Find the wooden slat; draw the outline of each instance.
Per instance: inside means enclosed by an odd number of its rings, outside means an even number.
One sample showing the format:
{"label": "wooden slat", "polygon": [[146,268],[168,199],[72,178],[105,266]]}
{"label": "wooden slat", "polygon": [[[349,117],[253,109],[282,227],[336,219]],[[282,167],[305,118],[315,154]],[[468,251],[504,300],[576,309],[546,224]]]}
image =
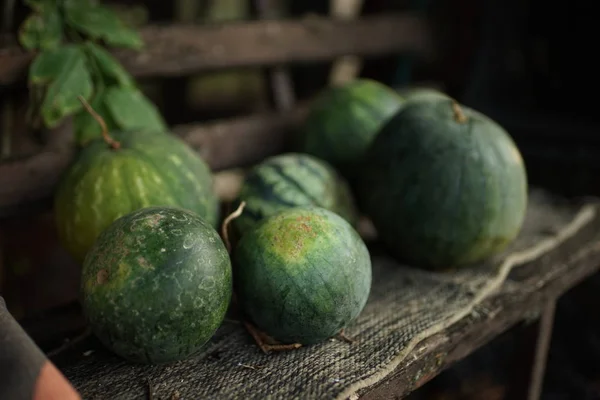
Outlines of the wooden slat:
{"label": "wooden slat", "polygon": [[[404,51],[430,54],[430,39],[424,19],[408,14],[387,14],[382,16],[374,16],[352,21],[341,21],[312,17],[301,20],[279,21],[257,21],[219,25],[149,26],[141,31],[147,48],[141,52],[119,50],[113,53],[135,77],[164,76],[178,76],[200,71],[220,68],[326,60],[345,55],[371,56]],[[10,84],[24,77],[33,55],[13,46],[0,49],[0,85]]]}
{"label": "wooden slat", "polygon": [[[178,135],[200,153],[213,170],[221,170],[230,167],[248,165],[269,156],[284,151],[292,128],[298,124],[305,112],[305,108],[301,107],[293,111],[281,114],[274,113],[244,117],[226,121],[207,124],[192,124],[173,128],[173,132]],[[0,163],[0,218],[36,209],[50,198],[56,184],[74,156],[74,148],[67,139],[72,135],[66,126],[64,133],[56,134],[56,138],[65,137],[62,141],[57,139],[39,153],[27,158],[11,160]]]}
{"label": "wooden slat", "polygon": [[74,154],[72,127],[69,120],[49,136],[50,140],[40,152],[32,156],[5,160],[0,162],[0,217],[18,214],[21,207],[30,211],[33,204],[37,208],[39,200],[48,198],[52,191],[62,172],[67,166]]}
{"label": "wooden slat", "polygon": [[[293,81],[289,71],[286,66],[278,65],[268,70],[270,81],[270,86],[272,90],[276,109],[279,111],[288,111],[292,109],[296,100],[295,91],[293,85]],[[259,18],[263,20],[272,20],[280,17],[280,12],[282,8],[282,0],[254,0],[254,4]]]}

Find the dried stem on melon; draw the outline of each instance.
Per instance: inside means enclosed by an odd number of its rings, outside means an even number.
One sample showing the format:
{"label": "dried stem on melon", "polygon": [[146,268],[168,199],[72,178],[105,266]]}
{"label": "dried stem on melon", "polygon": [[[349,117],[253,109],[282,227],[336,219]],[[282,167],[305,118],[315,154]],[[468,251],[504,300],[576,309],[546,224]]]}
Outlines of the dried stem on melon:
{"label": "dried stem on melon", "polygon": [[[301,347],[302,345],[298,343],[290,344],[282,344],[278,342],[265,333],[257,329],[249,321],[244,321],[244,325],[259,347],[264,353],[268,353],[271,351],[284,351],[297,349]],[[242,215],[246,203],[243,200],[235,211],[234,211],[225,218],[222,225],[221,230],[222,237],[230,256],[232,252],[232,246],[229,237],[228,228],[232,221]],[[237,302],[236,296],[234,292],[234,303]],[[234,307],[239,307],[236,303]]]}
{"label": "dried stem on melon", "polygon": [[229,237],[228,229],[231,222],[237,218],[242,214],[246,204],[243,200],[236,210],[227,216],[223,222],[221,229],[221,233],[223,238],[223,240],[230,255],[232,251],[232,246]]}
{"label": "dried stem on melon", "polygon": [[452,106],[454,114],[455,121],[461,124],[466,123],[468,119],[466,115],[464,113],[462,109],[457,101],[453,101]]}
{"label": "dried stem on melon", "polygon": [[101,127],[102,131],[102,136],[105,142],[112,148],[116,150],[120,148],[121,144],[110,136],[107,126],[104,120],[90,105],[83,96],[79,95],[78,98],[86,110],[98,123]]}
{"label": "dried stem on melon", "polygon": [[334,337],[337,339],[341,341],[345,342],[349,344],[353,344],[355,341],[356,340],[346,335],[343,329]]}

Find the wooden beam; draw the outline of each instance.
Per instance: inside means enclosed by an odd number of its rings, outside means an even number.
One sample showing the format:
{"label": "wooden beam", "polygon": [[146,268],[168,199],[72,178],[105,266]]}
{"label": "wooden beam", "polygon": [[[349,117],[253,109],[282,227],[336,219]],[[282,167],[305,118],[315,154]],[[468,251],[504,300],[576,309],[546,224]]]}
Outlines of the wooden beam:
{"label": "wooden beam", "polygon": [[[225,121],[220,121],[207,124],[191,124],[173,128],[173,133],[179,136],[200,153],[214,171],[227,168],[248,165],[285,150],[288,142],[289,134],[299,122],[307,110],[302,107],[293,111],[281,114],[273,113],[243,117]],[[70,140],[71,130],[67,125],[61,133],[53,136],[64,139],[53,141],[41,152],[31,157],[0,162],[0,218],[38,209],[50,198],[61,175],[68,166],[76,151]]]}
{"label": "wooden beam", "polygon": [[550,347],[553,329],[556,304],[556,299],[550,299],[544,307],[539,318],[535,321],[524,325],[516,338],[516,345],[514,351],[514,359],[512,369],[512,379],[510,379],[506,394],[506,398],[517,400],[540,400],[546,367],[547,359]]}
{"label": "wooden beam", "polygon": [[[120,50],[113,53],[135,77],[166,76],[179,76],[201,71],[223,68],[327,60],[346,55],[373,56],[398,52],[413,52],[429,54],[431,48],[429,33],[424,20],[414,15],[402,13],[367,17],[352,21],[342,21],[313,17],[300,20],[278,21],[256,21],[224,24],[202,25],[149,26],[140,31],[147,46],[143,52],[137,52]],[[0,49],[0,85],[11,84],[24,77],[33,55],[14,45]]]}
{"label": "wooden beam", "polygon": [[4,217],[19,213],[19,209],[23,208],[27,212],[40,206],[39,201],[50,197],[56,183],[74,155],[75,151],[73,140],[71,120],[69,120],[49,136],[50,140],[40,152],[32,156],[9,159],[4,160],[0,162],[0,217]]}
{"label": "wooden beam", "polygon": [[[407,361],[380,383],[361,391],[360,400],[402,399],[426,383],[457,362],[465,358],[507,330],[536,313],[543,313],[545,306],[588,277],[598,272],[600,264],[600,244],[596,241],[586,242],[587,239],[582,239],[576,244],[571,245],[574,256],[560,265],[557,260],[550,262],[552,273],[545,270],[533,271],[531,276],[519,285],[505,285],[501,291],[484,302],[478,309],[492,310],[486,313],[474,313],[450,327],[446,331],[427,339],[417,346]],[[533,265],[539,266],[540,261],[533,261]]]}
{"label": "wooden beam", "polygon": [[552,334],[554,322],[554,318],[556,307],[556,301],[549,301],[543,311],[539,321],[537,341],[535,347],[535,354],[531,368],[531,379],[529,385],[527,396],[527,400],[539,400],[541,397],[544,378],[548,356],[550,348]]}

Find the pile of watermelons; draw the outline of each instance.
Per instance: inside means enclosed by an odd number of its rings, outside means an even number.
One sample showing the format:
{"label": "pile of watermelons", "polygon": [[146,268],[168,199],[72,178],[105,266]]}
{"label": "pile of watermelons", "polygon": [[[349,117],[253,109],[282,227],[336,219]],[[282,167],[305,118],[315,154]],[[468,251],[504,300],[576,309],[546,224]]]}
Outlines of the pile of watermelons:
{"label": "pile of watermelons", "polygon": [[359,79],[344,85],[325,89],[312,103],[310,111],[295,140],[296,151],[268,158],[248,171],[234,213],[225,218],[221,235],[217,231],[221,217],[209,167],[191,148],[170,133],[107,132],[83,149],[64,176],[56,193],[56,219],[61,239],[71,254],[83,263],[81,291],[83,309],[94,333],[111,350],[130,361],[152,363],[178,360],[194,354],[212,337],[231,306],[238,310],[251,334],[263,350],[289,349],[312,344],[337,336],[343,338],[343,331],[361,312],[369,297],[372,278],[370,252],[356,229],[360,214],[371,218],[379,239],[398,262],[438,272],[478,263],[502,250],[519,234],[527,204],[527,178],[521,155],[511,138],[496,122],[435,90],[421,89],[400,94],[378,82]]}

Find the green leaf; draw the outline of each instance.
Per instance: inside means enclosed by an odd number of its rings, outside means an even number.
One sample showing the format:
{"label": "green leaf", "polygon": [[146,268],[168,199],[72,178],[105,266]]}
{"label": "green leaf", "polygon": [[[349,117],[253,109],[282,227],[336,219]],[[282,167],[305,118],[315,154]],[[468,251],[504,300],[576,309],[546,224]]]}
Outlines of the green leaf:
{"label": "green leaf", "polygon": [[42,85],[47,84],[51,81],[56,79],[63,69],[66,62],[70,59],[79,57],[81,51],[79,47],[75,45],[66,45],[55,49],[42,51],[34,59],[29,69],[29,81],[30,85]]}
{"label": "green leaf", "polygon": [[167,128],[163,118],[155,105],[146,98],[140,90],[134,88],[118,87],[111,87],[106,93],[105,102],[113,117],[121,130],[128,131],[143,130],[156,132],[157,131],[165,131]]}
{"label": "green leaf", "polygon": [[29,15],[19,28],[19,41],[22,46],[28,50],[41,49],[50,49],[58,47],[62,41],[63,37],[63,22],[57,9],[53,8],[39,12],[35,12]]}
{"label": "green leaf", "polygon": [[143,45],[141,38],[135,30],[129,28],[118,18],[117,14],[105,7],[77,1],[67,1],[65,5],[66,21],[70,26],[94,39],[102,39],[110,46],[126,47],[136,49],[140,49]]}
{"label": "green leaf", "polygon": [[135,82],[131,76],[111,54],[103,48],[92,42],[86,42],[86,51],[96,64],[103,76],[103,81],[112,81],[117,83],[122,86],[133,87],[135,86]]}
{"label": "green leaf", "polygon": [[[81,146],[85,146],[91,140],[102,137],[102,127],[85,109],[81,109],[73,118],[74,130],[76,143]],[[90,105],[97,114],[101,116],[107,126],[109,132],[116,130],[118,127],[105,103],[105,92],[101,91],[96,93],[90,103]]]}
{"label": "green leaf", "polygon": [[41,108],[41,113],[46,126],[49,128],[54,128],[61,122],[63,118],[74,113],[83,107],[78,98],[81,94],[88,101],[93,92],[93,83],[88,69],[83,51],[77,48],[78,51],[70,52],[67,57],[60,59],[60,67],[55,67],[61,71],[49,86]]}

